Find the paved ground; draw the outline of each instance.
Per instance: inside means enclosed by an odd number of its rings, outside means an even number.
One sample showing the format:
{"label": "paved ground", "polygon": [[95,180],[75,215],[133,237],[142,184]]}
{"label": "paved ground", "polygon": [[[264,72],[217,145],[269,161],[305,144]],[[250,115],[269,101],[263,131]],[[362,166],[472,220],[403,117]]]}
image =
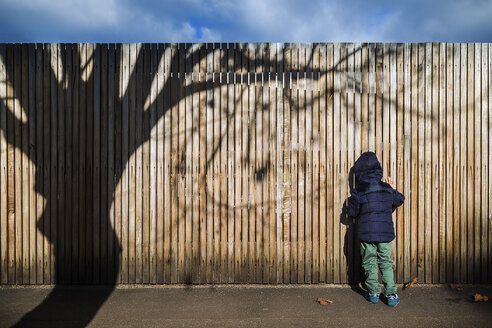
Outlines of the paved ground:
{"label": "paved ground", "polygon": [[[57,296],[49,298],[42,311],[32,312],[22,320],[22,326],[49,327],[81,327],[87,325],[93,327],[302,327],[492,327],[492,321],[492,286],[464,286],[463,290],[452,289],[448,286],[415,286],[405,291],[398,291],[402,302],[395,308],[390,308],[383,303],[373,305],[364,300],[359,291],[346,286],[233,286],[132,287],[119,287],[106,299],[110,289],[103,287],[57,287]],[[0,289],[0,327],[10,327],[47,298],[52,288],[4,288]],[[471,297],[476,292],[491,297],[487,303],[475,303]],[[334,303],[323,306],[314,301],[319,297],[330,298]]]}

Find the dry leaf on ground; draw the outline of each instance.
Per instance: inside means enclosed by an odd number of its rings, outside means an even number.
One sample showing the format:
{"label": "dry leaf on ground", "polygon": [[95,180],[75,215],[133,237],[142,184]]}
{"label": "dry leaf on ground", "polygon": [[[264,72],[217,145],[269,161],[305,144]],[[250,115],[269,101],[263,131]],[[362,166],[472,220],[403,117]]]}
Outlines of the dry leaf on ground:
{"label": "dry leaf on ground", "polygon": [[321,297],[317,299],[317,302],[322,305],[326,305],[325,306],[329,304],[329,303],[333,303],[333,301],[327,298],[321,298]]}
{"label": "dry leaf on ground", "polygon": [[486,296],[481,295],[477,293],[474,296],[474,301],[477,302],[486,302],[488,301],[488,297]]}
{"label": "dry leaf on ground", "polygon": [[454,284],[450,284],[449,287],[452,289],[456,289],[458,291],[462,291],[463,289],[463,288],[458,286]]}
{"label": "dry leaf on ground", "polygon": [[410,288],[415,284],[417,283],[418,279],[416,276],[412,281],[404,284],[403,289],[404,290]]}

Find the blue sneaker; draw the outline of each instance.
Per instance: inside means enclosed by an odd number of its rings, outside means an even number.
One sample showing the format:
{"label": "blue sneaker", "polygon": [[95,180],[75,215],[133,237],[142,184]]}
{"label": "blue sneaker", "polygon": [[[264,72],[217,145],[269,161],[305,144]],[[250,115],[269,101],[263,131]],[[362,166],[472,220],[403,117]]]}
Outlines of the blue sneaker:
{"label": "blue sneaker", "polygon": [[399,304],[400,300],[397,294],[390,294],[386,296],[387,301],[387,305],[393,307],[397,306]]}
{"label": "blue sneaker", "polygon": [[375,304],[377,304],[379,300],[380,296],[380,293],[372,294],[367,291],[366,292],[366,299],[372,303]]}

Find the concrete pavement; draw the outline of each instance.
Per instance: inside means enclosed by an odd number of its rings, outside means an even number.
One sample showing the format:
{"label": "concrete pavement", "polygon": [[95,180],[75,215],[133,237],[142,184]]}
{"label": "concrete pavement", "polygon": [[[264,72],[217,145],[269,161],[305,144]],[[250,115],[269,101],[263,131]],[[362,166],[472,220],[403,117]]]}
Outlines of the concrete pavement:
{"label": "concrete pavement", "polygon": [[[97,299],[101,295],[107,295],[109,287],[57,287],[57,294],[42,310],[24,318],[23,325],[37,327],[144,327],[352,327],[492,327],[492,290],[492,286],[463,286],[463,290],[452,289],[448,285],[436,286],[417,285],[403,292],[399,287],[400,304],[395,308],[390,308],[382,302],[376,305],[368,303],[361,294],[361,290],[347,286],[319,285],[260,286],[256,285],[204,285],[198,286],[118,286],[101,306]],[[0,287],[0,327],[9,327],[17,323],[26,314],[47,298],[53,288],[39,287]],[[475,303],[471,298],[476,292],[491,298],[487,303]],[[327,306],[322,306],[315,301],[320,296],[334,301]]]}

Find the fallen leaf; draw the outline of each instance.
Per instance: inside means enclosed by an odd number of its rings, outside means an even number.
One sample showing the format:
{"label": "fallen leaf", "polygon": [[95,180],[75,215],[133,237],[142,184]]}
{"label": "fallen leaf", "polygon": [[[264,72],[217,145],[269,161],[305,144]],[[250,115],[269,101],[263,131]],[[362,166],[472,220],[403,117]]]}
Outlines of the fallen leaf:
{"label": "fallen leaf", "polygon": [[317,302],[321,304],[321,305],[325,305],[325,306],[329,304],[329,303],[333,303],[333,301],[329,299],[325,298],[321,298],[321,297],[317,299]]}
{"label": "fallen leaf", "polygon": [[418,279],[418,277],[414,277],[412,281],[404,284],[403,289],[404,290],[410,288],[415,284],[417,283]]}
{"label": "fallen leaf", "polygon": [[451,284],[448,286],[452,289],[456,289],[457,291],[461,291],[464,289],[461,287],[454,285],[456,284]]}
{"label": "fallen leaf", "polygon": [[474,301],[477,302],[486,302],[488,301],[488,297],[487,296],[483,296],[477,293],[477,294],[474,295]]}

